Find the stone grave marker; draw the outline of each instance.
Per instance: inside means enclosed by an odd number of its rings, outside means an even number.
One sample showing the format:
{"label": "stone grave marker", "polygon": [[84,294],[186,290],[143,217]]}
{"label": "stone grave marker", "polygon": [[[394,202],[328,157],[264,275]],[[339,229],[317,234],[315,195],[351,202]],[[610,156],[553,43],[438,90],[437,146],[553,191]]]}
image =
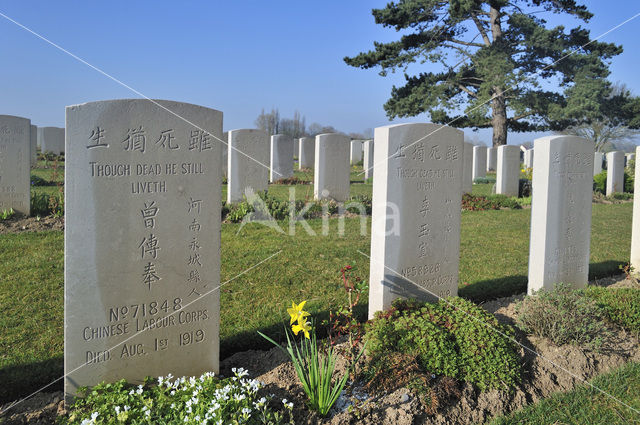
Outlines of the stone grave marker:
{"label": "stone grave marker", "polygon": [[294,145],[293,138],[287,135],[281,134],[271,136],[270,151],[270,182],[274,182],[281,179],[288,178],[293,176],[293,151]]}
{"label": "stone grave marker", "polygon": [[299,156],[300,138],[295,138],[294,141],[294,150],[293,155],[294,159],[299,159],[298,154]]}
{"label": "stone grave marker", "polygon": [[593,169],[594,176],[602,172],[603,168],[604,154],[601,152],[595,152],[594,155],[594,171]]}
{"label": "stone grave marker", "polygon": [[474,146],[472,143],[464,142],[463,145],[462,170],[462,181],[461,185],[462,189],[462,193],[472,194],[473,185],[473,158]]}
{"label": "stone grave marker", "polygon": [[502,145],[497,148],[497,162],[496,185],[496,194],[503,194],[511,197],[515,196],[517,197],[519,193],[519,177],[520,173],[519,148],[513,145]]}
{"label": "stone grave marker", "polygon": [[37,163],[37,126],[33,125],[30,125],[30,161],[31,167],[36,167]]}
{"label": "stone grave marker", "polygon": [[550,136],[534,140],[535,160],[533,169],[528,288],[529,294],[541,289],[550,290],[558,283],[568,284],[575,288],[585,287],[588,280],[591,224],[594,144],[576,136]]}
{"label": "stone grave marker", "polygon": [[352,140],[350,143],[350,162],[351,164],[355,164],[363,160],[363,145],[362,140]]}
{"label": "stone grave marker", "polygon": [[491,147],[487,149],[487,171],[496,171],[497,169],[497,148],[495,147]]}
{"label": "stone grave marker", "polygon": [[[633,268],[637,277],[640,272],[640,195],[638,196],[634,196],[633,205],[632,231],[631,242],[630,264]],[[634,194],[640,194],[640,166],[635,166],[634,183]],[[640,146],[636,148],[636,157],[640,150]]]}
{"label": "stone grave marker", "polygon": [[434,124],[413,123],[387,126],[376,128],[374,137],[375,149],[376,174],[373,185],[372,232],[370,267],[369,318],[373,317],[375,312],[389,308],[395,298],[416,298],[429,301],[436,301],[438,297],[457,296],[460,235],[463,143],[464,135],[461,130]]}
{"label": "stone grave marker", "polygon": [[534,150],[532,149],[527,149],[524,153],[524,164],[525,168],[533,168],[534,160]]}
{"label": "stone grave marker", "polygon": [[93,102],[66,107],[67,148],[65,186],[66,203],[65,222],[65,394],[68,401],[80,386],[125,379],[137,384],[147,376],[197,376],[206,371],[219,372],[219,311],[221,203],[221,160],[222,112],[191,104],[160,100],[156,104],[144,98]]}
{"label": "stone grave marker", "polygon": [[315,137],[304,137],[300,138],[299,145],[299,152],[298,157],[299,165],[299,169],[308,169],[313,168],[314,164],[315,152]]}
{"label": "stone grave marker", "polygon": [[624,153],[620,151],[606,153],[607,167],[606,196],[609,196],[617,192],[624,193]]}
{"label": "stone grave marker", "polygon": [[242,201],[246,195],[247,189],[251,189],[254,193],[261,191],[266,191],[268,187],[269,137],[265,131],[254,129],[240,129],[228,131],[228,167],[229,173],[227,191],[227,203],[233,203]]}
{"label": "stone grave marker", "polygon": [[474,146],[473,151],[472,179],[481,178],[486,177],[487,146]]}
{"label": "stone grave marker", "polygon": [[0,212],[11,209],[22,214],[30,215],[30,164],[31,160],[30,147],[31,142],[30,138],[31,128],[30,120],[26,118],[7,115],[0,115]]}
{"label": "stone grave marker", "polygon": [[38,127],[37,131],[39,143],[40,144],[42,153],[52,153],[58,155],[64,153],[65,149],[65,129],[57,127]]}
{"label": "stone grave marker", "polygon": [[332,199],[339,202],[349,200],[350,188],[349,137],[343,134],[332,133],[316,135],[315,150],[314,179],[314,198],[318,200],[325,199]]}
{"label": "stone grave marker", "polygon": [[229,147],[228,149],[229,144],[229,140],[228,136],[229,132],[224,132],[221,139],[223,142],[217,141],[221,146],[222,163],[222,177],[228,179],[229,176],[228,171],[228,166],[229,162],[228,155]]}
{"label": "stone grave marker", "polygon": [[374,158],[374,147],[373,140],[367,140],[363,142],[363,160],[364,176],[364,180],[367,180],[373,176]]}

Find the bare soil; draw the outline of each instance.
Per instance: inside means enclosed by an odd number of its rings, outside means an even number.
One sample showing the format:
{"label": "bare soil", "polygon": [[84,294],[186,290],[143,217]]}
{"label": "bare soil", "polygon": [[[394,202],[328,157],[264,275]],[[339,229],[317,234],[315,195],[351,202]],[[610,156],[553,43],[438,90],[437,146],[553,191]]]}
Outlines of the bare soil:
{"label": "bare soil", "polygon": [[[265,384],[264,394],[274,394],[274,406],[281,405],[281,399],[285,398],[294,403],[294,420],[296,424],[361,424],[365,425],[392,424],[404,425],[413,424],[457,424],[482,423],[498,415],[505,414],[536,402],[557,392],[566,392],[598,375],[612,370],[630,361],[640,361],[640,344],[636,338],[621,328],[612,327],[612,336],[598,352],[571,345],[556,346],[545,338],[538,338],[518,331],[516,335],[525,372],[523,384],[511,391],[494,390],[482,392],[470,384],[459,383],[459,397],[440,406],[435,414],[426,414],[429,409],[417,395],[407,388],[400,388],[394,391],[374,393],[360,383],[353,384],[351,397],[342,396],[327,418],[322,418],[305,408],[305,397],[293,366],[284,352],[276,347],[268,351],[251,350],[234,354],[221,362],[221,375],[232,376],[231,367],[242,367],[249,370],[252,376]],[[56,415],[63,414],[62,392],[48,394],[41,393],[11,409],[4,417],[0,415],[0,425],[24,424],[37,425],[54,424]],[[501,323],[515,324],[515,303],[523,298],[522,294],[485,303],[481,306],[495,315]],[[640,288],[637,280],[630,280],[621,275],[590,282],[601,286]],[[340,357],[335,371],[341,375],[346,369],[346,362]]]}
{"label": "bare soil", "polygon": [[64,230],[64,217],[56,217],[52,215],[43,217],[28,217],[17,214],[8,219],[0,221],[0,234],[43,231],[50,230]]}

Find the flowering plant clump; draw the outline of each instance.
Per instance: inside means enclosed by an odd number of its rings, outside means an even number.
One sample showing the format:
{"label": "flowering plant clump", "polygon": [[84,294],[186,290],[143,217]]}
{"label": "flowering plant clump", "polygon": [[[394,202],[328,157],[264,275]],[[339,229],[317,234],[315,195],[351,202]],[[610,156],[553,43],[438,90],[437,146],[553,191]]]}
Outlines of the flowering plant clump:
{"label": "flowering plant clump", "polygon": [[346,385],[349,375],[348,371],[337,383],[332,383],[332,376],[335,368],[336,356],[332,347],[328,347],[324,353],[320,352],[312,323],[306,320],[310,313],[303,310],[306,300],[297,305],[292,301],[292,307],[287,309],[290,316],[291,331],[297,336],[302,330],[304,336],[298,344],[286,328],[287,348],[282,347],[272,339],[262,333],[258,332],[264,338],[283,350],[289,355],[306,394],[309,399],[307,403],[310,408],[318,412],[321,416],[326,416]]}
{"label": "flowering plant clump", "polygon": [[292,404],[283,399],[284,413],[268,407],[272,397],[259,396],[258,391],[264,386],[258,381],[246,378],[248,372],[242,368],[233,370],[235,377],[223,379],[215,377],[213,373],[206,373],[199,377],[184,377],[173,380],[173,376],[159,377],[154,384],[150,379],[145,380],[145,384],[135,387],[122,380],[112,384],[102,383],[90,389],[85,387],[80,389],[82,396],[77,398],[61,422],[65,424],[93,425],[104,424],[236,424],[282,424],[286,415],[292,424]]}

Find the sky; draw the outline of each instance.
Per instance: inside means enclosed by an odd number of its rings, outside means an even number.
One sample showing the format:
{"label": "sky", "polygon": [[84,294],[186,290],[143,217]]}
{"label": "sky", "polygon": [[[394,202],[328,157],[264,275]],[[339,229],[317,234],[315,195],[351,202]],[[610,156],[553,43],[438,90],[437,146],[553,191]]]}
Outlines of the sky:
{"label": "sky", "polygon": [[[96,1],[0,0],[0,93],[0,114],[24,116],[39,126],[64,126],[64,106],[99,100],[145,97],[188,102],[224,111],[224,129],[253,128],[255,119],[262,109],[278,108],[282,117],[292,117],[296,109],[305,117],[307,125],[316,122],[334,127],[347,134],[394,123],[430,121],[428,114],[389,121],[382,106],[389,97],[392,86],[405,84],[401,73],[380,77],[377,70],[361,70],[345,65],[343,58],[371,49],[374,41],[386,42],[398,39],[396,31],[375,24],[370,9],[384,7],[388,0],[351,0],[314,2],[274,0],[234,1]],[[640,95],[639,16],[598,40],[621,44],[625,51],[612,62],[610,80],[624,82],[636,95]],[[640,0],[591,0],[583,2],[595,16],[586,26],[596,38],[640,12]],[[578,25],[575,20],[546,13],[539,15],[553,24]],[[522,143],[544,134],[509,133],[509,144]],[[491,130],[475,132],[465,129],[467,137],[490,144]]]}

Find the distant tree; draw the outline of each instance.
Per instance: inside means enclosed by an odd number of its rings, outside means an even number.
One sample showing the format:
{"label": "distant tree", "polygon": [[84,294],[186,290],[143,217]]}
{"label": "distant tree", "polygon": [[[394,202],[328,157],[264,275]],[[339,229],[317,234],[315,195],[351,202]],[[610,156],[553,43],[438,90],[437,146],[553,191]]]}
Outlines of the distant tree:
{"label": "distant tree", "polygon": [[[589,31],[579,26],[566,31],[564,26],[548,28],[547,23],[538,13],[547,12],[572,16],[587,23],[592,16],[588,9],[572,0],[398,0],[387,4],[384,8],[371,10],[377,24],[403,32],[399,40],[386,43],[374,42],[374,50],[343,58],[348,65],[365,69],[381,67],[380,75],[385,76],[389,71],[404,70],[406,85],[392,88],[391,98],[383,105],[389,118],[414,116],[428,111],[433,122],[446,123],[453,121],[456,127],[493,128],[493,146],[507,144],[507,131],[561,130],[582,120],[591,120],[601,112],[597,99],[610,90],[608,66],[611,58],[623,52],[619,45],[592,41]],[[419,62],[437,64],[439,71],[408,75],[408,65]],[[539,80],[548,80],[543,89]],[[557,89],[550,88],[557,82]]]}
{"label": "distant tree", "polygon": [[347,135],[353,140],[365,140],[366,138],[364,135],[364,134],[356,132],[347,133],[349,134]]}
{"label": "distant tree", "polygon": [[311,123],[308,128],[308,132],[310,136],[314,136],[319,134],[330,133],[338,133],[339,131],[334,128],[335,127],[322,125],[318,123]]}
{"label": "distant tree", "polygon": [[255,126],[259,129],[266,131],[270,135],[278,134],[280,130],[279,126],[280,124],[280,115],[278,109],[272,108],[271,112],[265,113],[264,107],[260,114],[255,121]]}
{"label": "distant tree", "polygon": [[639,119],[638,98],[634,97],[623,83],[617,82],[602,99],[598,99],[600,112],[590,119],[568,128],[560,133],[579,136],[594,142],[596,151],[605,152],[619,148],[636,136],[640,135],[640,131],[632,118]]}

